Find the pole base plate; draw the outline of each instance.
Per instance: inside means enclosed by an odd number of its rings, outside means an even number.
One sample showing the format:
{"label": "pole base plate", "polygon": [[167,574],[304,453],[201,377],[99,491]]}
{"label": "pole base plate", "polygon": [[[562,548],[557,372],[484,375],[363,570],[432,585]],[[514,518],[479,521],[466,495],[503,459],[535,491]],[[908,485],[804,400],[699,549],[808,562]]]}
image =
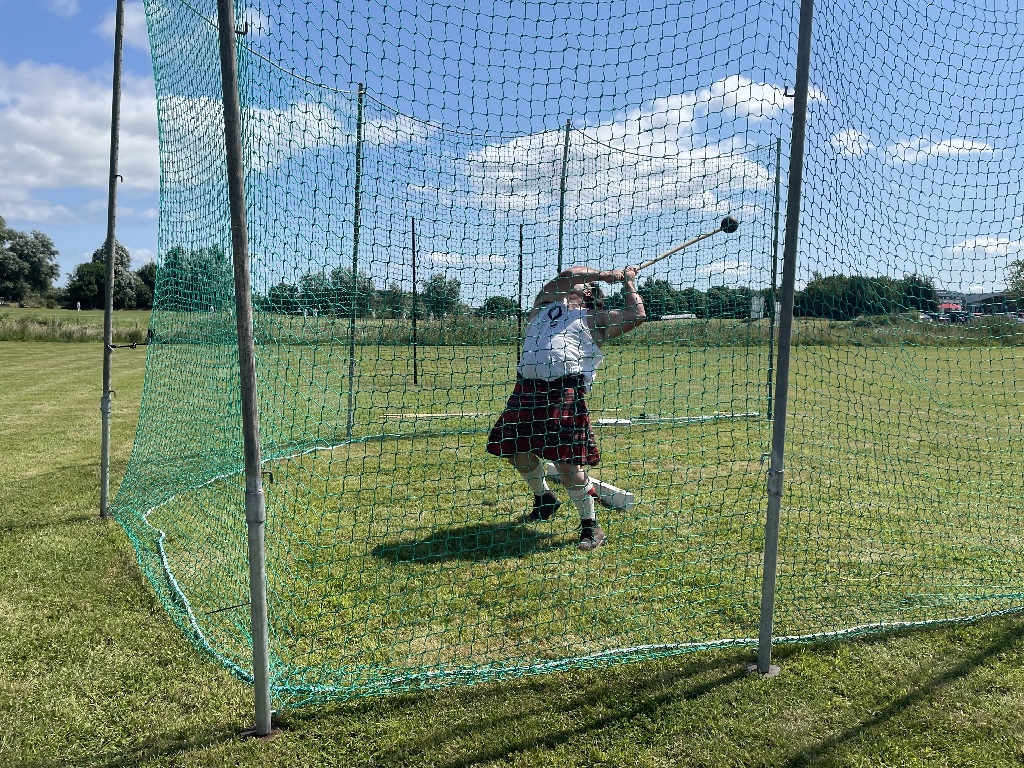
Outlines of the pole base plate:
{"label": "pole base plate", "polygon": [[271,728],[270,732],[264,735],[259,735],[256,728],[252,727],[239,733],[239,737],[243,739],[255,738],[264,741],[269,741],[275,738],[283,732],[281,728],[273,727]]}
{"label": "pole base plate", "polygon": [[751,662],[746,665],[747,672],[761,674],[761,677],[768,678],[773,678],[779,676],[781,670],[779,666],[775,665],[769,665],[769,670],[765,673],[759,673],[757,662]]}

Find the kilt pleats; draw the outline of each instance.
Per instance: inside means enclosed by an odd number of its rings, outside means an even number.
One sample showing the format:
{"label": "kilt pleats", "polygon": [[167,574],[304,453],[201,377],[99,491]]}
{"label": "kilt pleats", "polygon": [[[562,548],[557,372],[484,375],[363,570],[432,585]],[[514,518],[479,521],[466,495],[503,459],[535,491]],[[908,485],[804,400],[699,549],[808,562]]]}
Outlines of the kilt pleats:
{"label": "kilt pleats", "polygon": [[596,466],[601,460],[589,418],[582,377],[573,376],[553,381],[534,379],[518,379],[504,410],[489,434],[486,450],[493,455],[506,457],[516,453],[533,453],[551,461],[579,465]]}

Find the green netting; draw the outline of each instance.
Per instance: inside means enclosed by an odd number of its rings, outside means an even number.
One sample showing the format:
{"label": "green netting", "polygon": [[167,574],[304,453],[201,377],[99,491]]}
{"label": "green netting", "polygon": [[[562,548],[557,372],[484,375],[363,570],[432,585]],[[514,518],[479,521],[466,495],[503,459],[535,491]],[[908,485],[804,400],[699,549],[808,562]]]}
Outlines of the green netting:
{"label": "green netting", "polygon": [[[256,0],[238,10],[249,29],[238,50],[263,456],[267,472],[267,543],[272,688],[276,706],[589,666],[756,641],[776,342],[773,319],[788,177],[798,3],[430,2],[309,3]],[[1021,507],[1024,428],[1016,383],[1024,364],[1024,329],[1007,285],[1019,285],[1024,208],[1019,130],[1024,33],[1017,10],[993,1],[903,5],[819,1],[813,49],[775,628],[787,640],[1013,611],[1022,605]],[[146,1],[159,107],[161,160],[160,264],[141,422],[115,510],[168,612],[192,640],[244,678],[251,672],[241,427],[215,2]],[[561,487],[562,510],[548,523],[525,522],[533,495],[509,464],[484,452],[488,432],[512,391],[526,307],[562,264],[621,269],[716,227],[725,214],[741,220],[739,232],[712,236],[643,272],[640,283],[650,322],[605,346],[606,361],[587,399],[602,458],[593,476],[634,494],[635,507],[598,509],[608,544],[589,554],[576,549],[579,518]]]}

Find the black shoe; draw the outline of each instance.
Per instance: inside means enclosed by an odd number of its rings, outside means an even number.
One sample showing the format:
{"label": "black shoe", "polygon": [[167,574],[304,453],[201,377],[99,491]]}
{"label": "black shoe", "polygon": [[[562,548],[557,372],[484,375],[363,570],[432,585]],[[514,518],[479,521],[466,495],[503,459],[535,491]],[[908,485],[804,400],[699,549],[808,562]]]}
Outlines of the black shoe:
{"label": "black shoe", "polygon": [[546,521],[552,517],[559,508],[561,504],[556,495],[552,491],[547,491],[542,495],[535,495],[533,510],[527,514],[526,520],[530,522]]}
{"label": "black shoe", "polygon": [[595,521],[592,525],[582,525],[578,547],[581,551],[588,552],[594,550],[600,547],[605,543],[607,536],[598,524]]}

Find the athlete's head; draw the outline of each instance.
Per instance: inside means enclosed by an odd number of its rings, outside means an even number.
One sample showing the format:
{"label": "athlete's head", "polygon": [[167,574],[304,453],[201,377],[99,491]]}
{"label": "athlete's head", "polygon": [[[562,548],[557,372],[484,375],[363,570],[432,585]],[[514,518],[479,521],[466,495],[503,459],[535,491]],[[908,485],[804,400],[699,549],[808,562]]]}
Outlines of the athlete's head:
{"label": "athlete's head", "polygon": [[592,311],[600,310],[604,308],[604,295],[602,290],[597,282],[582,285],[577,289],[583,306]]}

